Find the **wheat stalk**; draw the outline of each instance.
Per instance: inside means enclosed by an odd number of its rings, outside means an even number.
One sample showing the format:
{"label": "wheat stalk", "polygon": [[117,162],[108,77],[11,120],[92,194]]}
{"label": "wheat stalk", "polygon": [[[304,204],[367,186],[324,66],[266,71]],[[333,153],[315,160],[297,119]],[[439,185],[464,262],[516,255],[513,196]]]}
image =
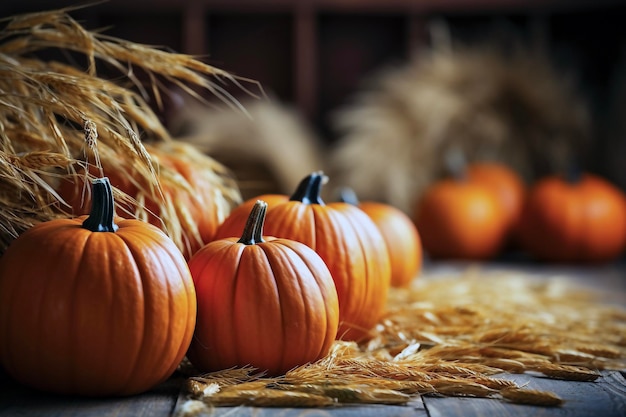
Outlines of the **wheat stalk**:
{"label": "wheat stalk", "polygon": [[[58,180],[75,177],[88,166],[100,167],[102,162],[113,169],[132,166],[143,194],[158,197],[160,186],[181,186],[181,179],[156,163],[145,146],[146,142],[174,142],[149,103],[160,105],[167,91],[166,84],[175,85],[208,104],[202,92],[212,95],[228,106],[246,111],[222,86],[227,82],[245,89],[240,79],[187,55],[174,53],[108,36],[102,33],[88,30],[71,17],[70,8],[14,16],[0,21],[5,24],[0,33],[0,158],[3,162],[0,168],[0,254],[19,233],[37,223],[69,214],[67,205],[56,192]],[[189,158],[201,159],[208,172],[207,181],[214,185],[216,201],[224,207],[224,211],[239,200],[238,189],[222,165],[206,156],[187,148]],[[167,206],[165,201],[156,199],[163,205],[161,216],[165,229],[180,246],[195,236],[181,236],[184,223],[193,223],[193,219]],[[84,68],[79,66],[76,59],[70,62],[42,60],[40,52],[52,49],[81,55],[85,62]],[[99,73],[103,65],[120,71],[115,82],[101,77]],[[123,200],[131,199],[116,189],[116,196]],[[139,72],[145,73],[147,82],[135,76]],[[155,174],[159,170],[161,184]],[[94,178],[90,172],[86,179]]]}

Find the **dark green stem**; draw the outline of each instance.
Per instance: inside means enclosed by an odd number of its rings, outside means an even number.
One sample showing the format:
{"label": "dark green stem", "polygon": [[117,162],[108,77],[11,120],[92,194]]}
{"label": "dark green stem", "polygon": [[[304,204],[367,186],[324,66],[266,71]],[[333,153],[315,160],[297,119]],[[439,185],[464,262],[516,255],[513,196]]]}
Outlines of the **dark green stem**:
{"label": "dark green stem", "polygon": [[113,196],[112,188],[108,178],[104,177],[93,180],[92,185],[92,204],[90,213],[87,219],[83,222],[82,227],[94,232],[115,232],[119,227],[114,223],[115,211],[115,206]]}
{"label": "dark green stem", "polygon": [[242,235],[238,242],[247,245],[252,245],[265,242],[262,236],[264,223],[267,209],[267,203],[261,200],[257,200],[249,215]]}
{"label": "dark green stem", "polygon": [[325,204],[321,198],[320,194],[322,185],[327,178],[321,171],[312,173],[301,181],[293,195],[291,196],[290,201],[298,201],[307,204],[316,204],[323,205]]}

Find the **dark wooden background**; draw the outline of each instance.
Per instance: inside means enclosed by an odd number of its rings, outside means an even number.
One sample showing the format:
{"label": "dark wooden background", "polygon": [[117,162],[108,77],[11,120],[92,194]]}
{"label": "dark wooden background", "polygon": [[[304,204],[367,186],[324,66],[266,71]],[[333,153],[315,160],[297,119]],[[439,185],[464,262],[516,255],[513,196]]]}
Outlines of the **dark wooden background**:
{"label": "dark wooden background", "polygon": [[[626,190],[626,95],[626,3],[622,0],[243,0],[107,0],[72,13],[89,29],[108,27],[106,33],[133,41],[163,46],[175,51],[199,55],[207,62],[240,76],[259,81],[267,93],[285,103],[295,105],[327,144],[337,140],[329,122],[329,114],[347,101],[358,89],[363,78],[385,65],[405,62],[416,51],[430,43],[429,28],[434,21],[445,21],[454,39],[474,43],[510,35],[534,47],[544,48],[564,76],[570,76],[577,80],[577,87],[591,108],[593,119],[593,146],[583,162],[585,168],[605,176]],[[22,0],[0,2],[0,17],[19,13],[87,3],[75,0]]]}

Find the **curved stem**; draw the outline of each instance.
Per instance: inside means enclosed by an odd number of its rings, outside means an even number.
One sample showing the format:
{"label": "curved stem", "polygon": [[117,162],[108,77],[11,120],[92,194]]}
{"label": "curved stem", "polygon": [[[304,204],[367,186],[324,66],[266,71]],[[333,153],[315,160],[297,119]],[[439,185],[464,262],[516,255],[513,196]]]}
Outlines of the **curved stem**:
{"label": "curved stem", "polygon": [[325,204],[321,198],[320,194],[322,185],[326,180],[327,178],[322,171],[317,171],[304,178],[300,183],[294,193],[290,198],[290,201],[298,201],[307,204],[316,204],[323,205]]}
{"label": "curved stem", "polygon": [[249,215],[241,237],[237,242],[247,245],[252,245],[265,242],[262,236],[264,223],[267,209],[267,203],[261,200],[257,200]]}
{"label": "curved stem", "polygon": [[112,189],[108,177],[93,179],[92,186],[92,204],[89,216],[82,224],[82,227],[94,232],[115,232],[119,227],[114,223],[115,211],[115,207]]}

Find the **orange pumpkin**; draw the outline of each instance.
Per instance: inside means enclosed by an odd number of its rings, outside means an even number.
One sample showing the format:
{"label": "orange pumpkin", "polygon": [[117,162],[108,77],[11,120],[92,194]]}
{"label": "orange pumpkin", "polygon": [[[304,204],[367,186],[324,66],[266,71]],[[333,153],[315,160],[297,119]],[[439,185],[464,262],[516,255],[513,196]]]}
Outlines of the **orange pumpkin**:
{"label": "orange pumpkin", "polygon": [[391,275],[390,259],[382,235],[374,223],[363,211],[348,203],[336,202],[325,204],[320,197],[321,185],[326,178],[321,172],[316,172],[303,179],[289,201],[275,206],[268,209],[266,231],[268,235],[292,239],[303,243],[315,250],[327,264],[330,270],[338,292],[340,312],[340,326],[338,336],[345,340],[364,340],[380,318],[385,308]]}
{"label": "orange pumpkin", "polygon": [[507,224],[508,218],[498,198],[492,190],[480,184],[456,179],[443,179],[432,184],[424,193],[417,204],[415,219],[421,237],[424,250],[433,258],[450,258],[480,260],[488,259],[496,255],[500,250],[504,242],[507,231]]}
{"label": "orange pumpkin", "polygon": [[561,262],[604,262],[614,259],[620,255],[626,243],[626,199],[624,193],[607,181],[593,174],[583,174],[577,181],[569,181],[557,176],[547,177],[539,181],[530,189],[520,228],[520,237],[523,248],[536,257],[543,260]]}
{"label": "orange pumpkin", "polygon": [[245,201],[233,209],[222,223],[220,224],[214,237],[215,240],[231,237],[238,237],[241,233],[242,228],[245,224],[249,216],[251,210],[258,200],[265,201],[270,208],[277,204],[285,202],[289,200],[289,196],[281,194],[264,194],[257,197],[251,198]]}
{"label": "orange pumpkin", "polygon": [[196,301],[192,278],[185,260],[175,244],[158,228],[136,220],[114,219],[114,202],[108,179],[94,181],[92,210],[90,215],[72,219],[58,219],[38,224],[25,232],[13,241],[0,260],[0,360],[7,372],[23,384],[47,391],[94,396],[125,395],[146,391],[170,376],[180,363],[190,343],[195,323]]}
{"label": "orange pumpkin", "polygon": [[[167,142],[153,145],[146,145],[146,149],[157,166],[156,171],[162,187],[162,194],[155,188],[152,193],[142,194],[139,189],[150,190],[150,186],[142,181],[136,167],[130,166],[114,169],[104,163],[103,170],[108,176],[113,186],[136,200],[140,200],[138,204],[126,201],[118,201],[118,212],[124,217],[130,218],[137,217],[167,231],[167,225],[163,223],[163,216],[175,217],[179,224],[170,228],[181,229],[178,234],[173,230],[168,230],[187,259],[206,243],[214,239],[218,227],[227,215],[231,208],[225,204],[214,179],[216,175],[212,170],[214,163],[189,145],[176,142]],[[72,206],[74,214],[86,214],[90,205],[89,195],[83,196],[82,176],[78,176],[76,182],[64,181],[60,184],[59,192]],[[96,169],[92,166],[92,173],[96,174]],[[168,181],[163,181],[167,175]]]}
{"label": "orange pumpkin", "polygon": [[352,189],[343,189],[341,193],[341,200],[359,207],[372,219],[380,231],[387,246],[391,264],[391,287],[406,287],[419,275],[422,265],[422,247],[419,233],[412,219],[402,211],[395,207],[388,204],[372,201],[360,201]]}
{"label": "orange pumpkin", "polygon": [[509,231],[509,237],[513,240],[519,226],[519,223],[524,205],[526,190],[525,184],[519,175],[509,167],[503,164],[494,162],[475,162],[468,165],[466,171],[467,180],[471,182],[482,184],[492,189],[496,194],[500,201],[502,208],[505,212],[507,227]]}
{"label": "orange pumpkin", "polygon": [[337,334],[339,311],[337,295],[331,274],[324,262],[312,249],[301,243],[286,239],[263,238],[262,232],[267,204],[259,200],[254,205],[240,239],[230,238],[213,241],[196,253],[189,262],[198,297],[198,319],[193,341],[188,352],[188,359],[200,370],[207,371],[249,365],[273,375],[280,375],[292,368],[321,358],[327,354]]}

